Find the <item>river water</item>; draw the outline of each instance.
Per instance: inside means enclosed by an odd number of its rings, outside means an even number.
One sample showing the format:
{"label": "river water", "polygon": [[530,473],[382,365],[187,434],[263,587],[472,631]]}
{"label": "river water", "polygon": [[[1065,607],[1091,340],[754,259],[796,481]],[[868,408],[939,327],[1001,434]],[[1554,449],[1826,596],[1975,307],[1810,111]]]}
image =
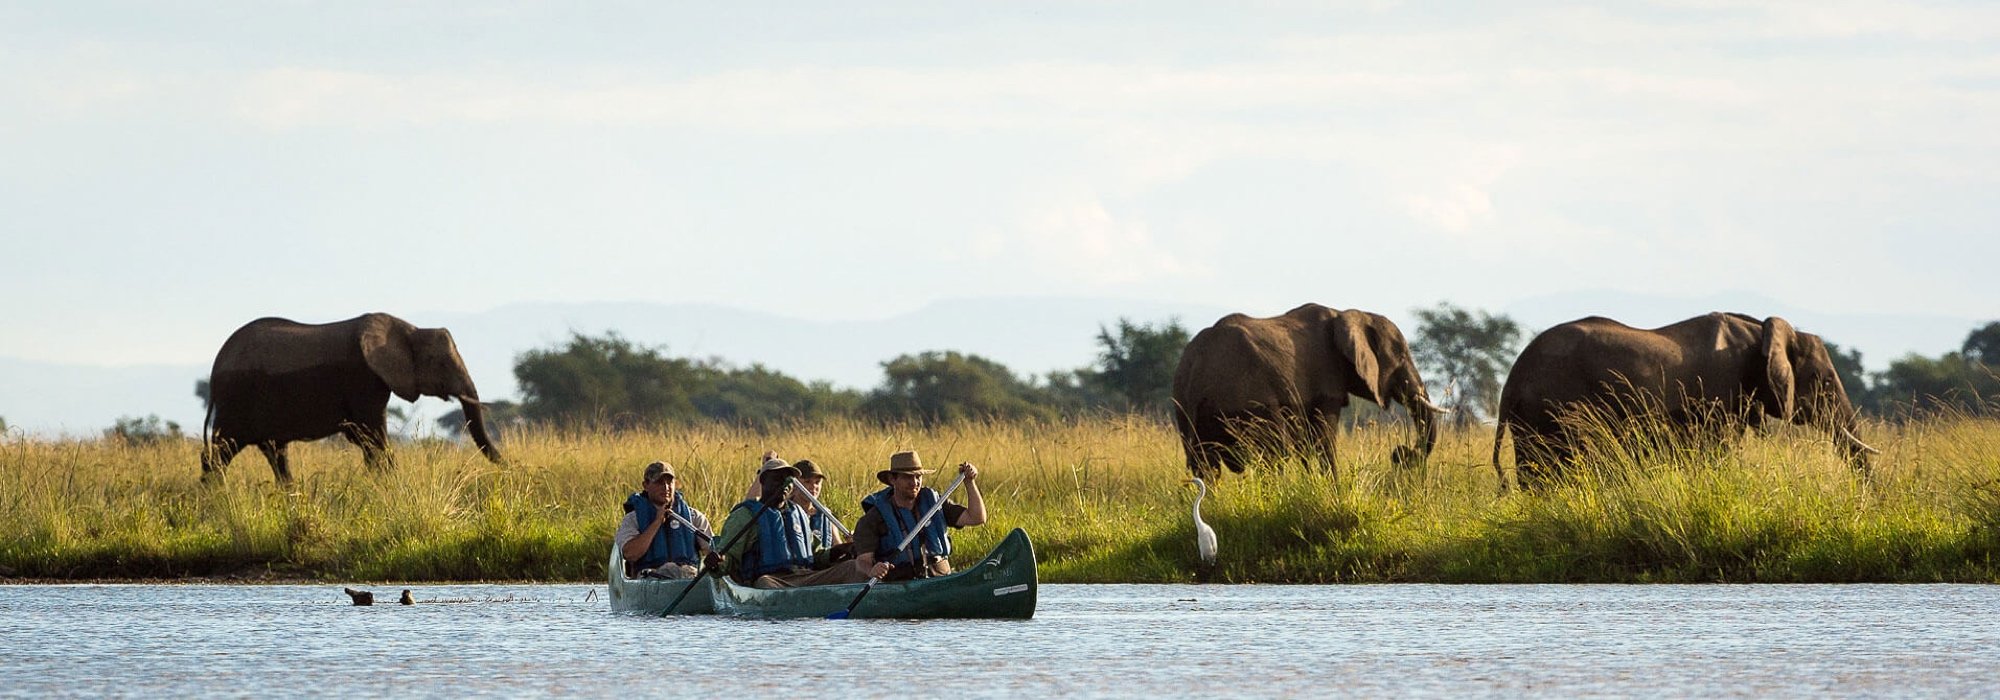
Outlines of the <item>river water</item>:
{"label": "river water", "polygon": [[1033,621],[779,621],[625,616],[609,613],[601,584],[414,586],[417,606],[393,605],[399,586],[369,586],[388,605],[354,608],[337,586],[81,585],[0,586],[0,695],[473,696],[727,696],[770,691],[811,691],[816,696],[1325,696],[1747,696],[2000,697],[2000,586],[1958,585],[1443,586],[1437,585],[1295,586],[1045,585]]}

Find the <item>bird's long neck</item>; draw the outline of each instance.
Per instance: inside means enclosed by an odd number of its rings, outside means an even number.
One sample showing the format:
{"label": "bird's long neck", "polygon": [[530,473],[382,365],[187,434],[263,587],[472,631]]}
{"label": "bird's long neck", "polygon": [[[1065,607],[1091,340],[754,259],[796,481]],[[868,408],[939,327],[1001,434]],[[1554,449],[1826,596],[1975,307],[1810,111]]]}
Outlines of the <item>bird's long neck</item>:
{"label": "bird's long neck", "polygon": [[1200,506],[1206,495],[1206,488],[1205,484],[1202,480],[1196,479],[1195,482],[1198,487],[1198,494],[1197,499],[1194,503],[1192,511],[1194,519],[1200,521]]}

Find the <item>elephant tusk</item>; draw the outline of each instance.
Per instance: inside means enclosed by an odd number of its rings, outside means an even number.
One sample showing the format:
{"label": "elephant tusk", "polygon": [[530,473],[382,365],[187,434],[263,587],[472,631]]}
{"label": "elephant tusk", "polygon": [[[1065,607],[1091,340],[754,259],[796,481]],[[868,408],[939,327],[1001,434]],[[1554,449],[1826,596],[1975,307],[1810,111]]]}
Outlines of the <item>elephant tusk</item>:
{"label": "elephant tusk", "polygon": [[1437,414],[1442,415],[1452,413],[1451,409],[1440,407],[1434,404],[1426,398],[1422,397],[1418,397],[1417,402],[1422,406],[1431,412]]}
{"label": "elephant tusk", "polygon": [[1870,446],[1851,433],[1846,427],[1838,427],[1840,434],[1854,445],[1859,447],[1865,453],[1875,455],[1881,454],[1879,450]]}

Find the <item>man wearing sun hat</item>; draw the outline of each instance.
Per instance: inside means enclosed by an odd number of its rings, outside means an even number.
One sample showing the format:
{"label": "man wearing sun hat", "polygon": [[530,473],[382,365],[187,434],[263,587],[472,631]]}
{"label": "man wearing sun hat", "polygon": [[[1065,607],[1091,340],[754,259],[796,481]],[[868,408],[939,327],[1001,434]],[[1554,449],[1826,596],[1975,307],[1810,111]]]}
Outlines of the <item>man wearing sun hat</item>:
{"label": "man wearing sun hat", "polygon": [[977,481],[978,469],[969,462],[959,464],[958,471],[965,476],[966,506],[947,502],[903,552],[895,549],[920,520],[941,499],[937,492],[924,486],[924,477],[935,471],[924,468],[919,455],[913,450],[891,454],[888,468],[877,473],[877,479],[888,486],[862,500],[863,514],[853,531],[858,566],[873,576],[892,581],[951,574],[949,529],[981,525],[986,522],[986,511]]}
{"label": "man wearing sun hat", "polygon": [[[758,471],[757,482],[751,495],[733,509],[718,536],[721,542],[729,543],[720,570],[730,571],[736,580],[760,588],[779,588],[867,581],[867,576],[851,561],[841,562],[823,570],[813,570],[815,550],[811,522],[804,510],[792,502],[792,480],[800,475],[801,470],[767,451]],[[734,533],[747,529],[740,537]]]}
{"label": "man wearing sun hat", "polygon": [[[656,461],[647,465],[643,473],[642,491],[629,495],[623,507],[626,513],[614,536],[614,540],[627,564],[627,575],[657,578],[691,578],[697,573],[695,564],[710,545],[704,532],[709,524],[705,515],[688,505],[676,486],[673,466],[663,461]],[[670,511],[693,524],[694,528],[687,527],[670,515]]]}

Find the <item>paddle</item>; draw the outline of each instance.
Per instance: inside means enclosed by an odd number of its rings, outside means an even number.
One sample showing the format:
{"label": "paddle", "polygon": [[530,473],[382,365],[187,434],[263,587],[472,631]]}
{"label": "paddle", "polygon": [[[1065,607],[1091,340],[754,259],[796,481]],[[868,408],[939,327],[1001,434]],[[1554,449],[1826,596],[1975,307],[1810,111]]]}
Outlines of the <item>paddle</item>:
{"label": "paddle", "polygon": [[671,507],[664,509],[668,515],[688,529],[703,540],[713,542],[713,536],[697,527],[693,522],[675,512]]}
{"label": "paddle", "polygon": [[825,513],[836,529],[840,531],[842,535],[852,540],[853,534],[835,515],[795,478],[788,477],[796,493],[802,494],[821,512]]}
{"label": "paddle", "polygon": [[[944,507],[950,496],[967,477],[962,470],[937,502],[923,516],[890,554],[887,558],[893,558],[902,552],[922,531],[930,520]],[[880,577],[871,576],[864,587],[844,610],[827,615],[826,619],[833,620],[848,619],[852,612],[879,581]],[[884,517],[894,517],[887,513],[883,513]]]}
{"label": "paddle", "polygon": [[[701,580],[708,571],[706,558],[695,576],[659,615],[663,617],[671,615],[676,607]],[[749,523],[732,537],[720,550],[711,550],[712,553],[720,553],[728,550],[746,533],[757,529],[756,520],[769,508],[768,504],[760,500],[756,512],[752,515]]]}

